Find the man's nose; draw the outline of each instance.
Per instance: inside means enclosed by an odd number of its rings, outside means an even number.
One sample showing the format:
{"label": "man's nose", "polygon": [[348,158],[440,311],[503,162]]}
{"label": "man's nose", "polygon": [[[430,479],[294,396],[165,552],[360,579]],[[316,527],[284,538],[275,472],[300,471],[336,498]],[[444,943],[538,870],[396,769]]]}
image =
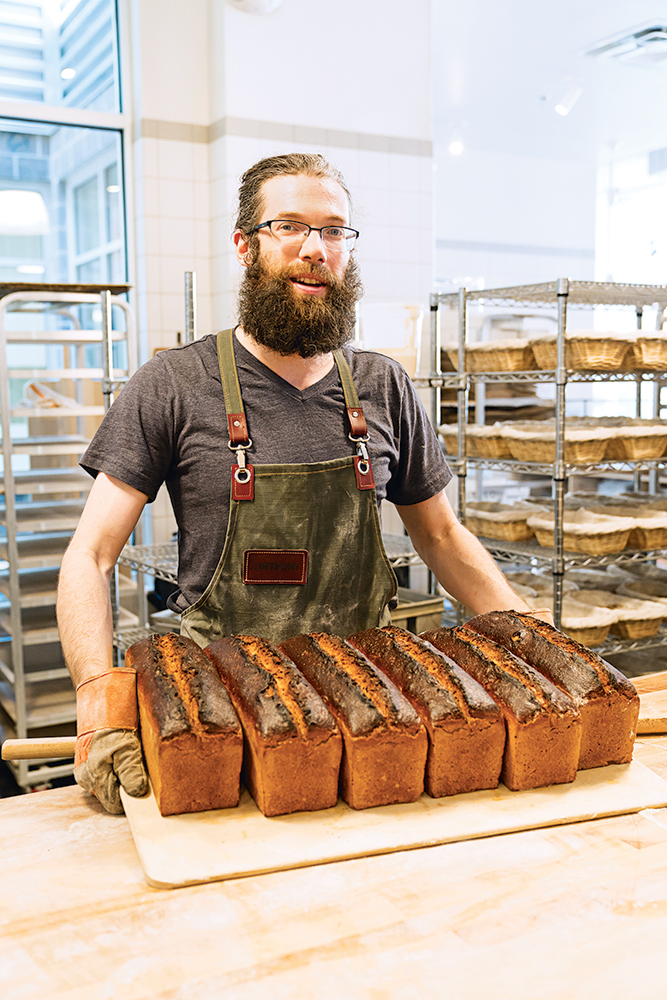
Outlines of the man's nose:
{"label": "man's nose", "polygon": [[312,229],[302,245],[299,255],[301,259],[324,263],[327,258],[326,248],[322,238],[322,234],[318,230]]}

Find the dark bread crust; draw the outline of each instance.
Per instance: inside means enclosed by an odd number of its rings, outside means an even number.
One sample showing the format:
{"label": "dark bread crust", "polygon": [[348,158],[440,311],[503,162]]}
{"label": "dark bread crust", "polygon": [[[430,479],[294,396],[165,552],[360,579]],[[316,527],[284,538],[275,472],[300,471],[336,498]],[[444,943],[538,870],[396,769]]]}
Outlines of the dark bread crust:
{"label": "dark bread crust", "polygon": [[372,628],[349,637],[347,641],[362,652],[374,665],[386,674],[418,711],[430,737],[426,769],[426,790],[432,798],[497,787],[500,778],[505,740],[505,722],[499,707],[477,682],[450,659],[413,634],[391,625],[381,628]]}
{"label": "dark bread crust", "polygon": [[581,740],[581,721],[578,709],[570,698],[543,675],[497,643],[465,627],[438,629],[424,633],[421,637],[449,656],[480,683],[499,705],[506,719],[507,733],[502,778],[507,787],[517,790],[573,781],[576,776]]}
{"label": "dark bread crust", "polygon": [[501,611],[478,616],[466,622],[466,627],[487,636],[526,661],[546,676],[570,696],[580,709],[582,721],[582,741],[578,766],[582,769],[629,762],[632,758],[639,708],[639,698],[635,689],[623,674],[596,654],[548,624],[523,613]]}
{"label": "dark bread crust", "polygon": [[142,744],[153,789],[161,815],[168,815],[234,806],[238,804],[243,747],[241,726],[228,694],[209,660],[192,640],[170,633],[166,635],[152,635],[129,648],[126,654],[126,664],[137,670],[137,688]]}
{"label": "dark bread crust", "polygon": [[352,808],[361,809],[393,803],[415,801],[423,792],[428,739],[419,715],[394,684],[357,650],[340,637],[323,633],[315,633],[286,639],[279,648],[294,661],[321,695],[339,724],[344,742],[341,776],[341,795]]}
{"label": "dark bread crust", "polygon": [[339,773],[342,751],[342,739],[333,717],[318,694],[292,662],[268,641],[252,636],[238,635],[219,639],[204,650],[225,684],[240,718],[246,738],[246,754],[244,760],[244,780],[262,813],[268,817],[299,811],[312,811],[331,807],[337,803]]}

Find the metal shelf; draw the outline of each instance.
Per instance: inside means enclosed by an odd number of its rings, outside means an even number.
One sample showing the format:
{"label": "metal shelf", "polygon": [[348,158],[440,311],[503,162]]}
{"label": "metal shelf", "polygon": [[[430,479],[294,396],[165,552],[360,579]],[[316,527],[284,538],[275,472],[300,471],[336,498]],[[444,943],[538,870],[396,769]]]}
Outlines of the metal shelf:
{"label": "metal shelf", "polygon": [[[462,469],[462,461],[476,469],[484,470],[503,471],[516,474],[525,474],[550,477],[555,476],[556,463],[530,462],[508,459],[502,459],[467,457],[463,460],[446,456],[450,468],[458,475]],[[600,473],[650,471],[667,467],[667,456],[658,459],[632,460],[618,460],[584,464],[566,463],[564,467],[566,475],[592,475]]]}
{"label": "metal shelf", "polygon": [[[536,542],[505,542],[479,536],[479,540],[494,558],[504,562],[521,563],[533,563],[537,565],[553,565],[555,555],[554,549],[541,546]],[[626,549],[621,552],[595,556],[584,553],[564,552],[565,571],[576,568],[606,567],[612,565],[626,565],[649,561],[664,557],[667,553],[666,549],[650,550],[640,550]]]}
{"label": "metal shelf", "polygon": [[[578,306],[606,306],[649,307],[656,304],[663,308],[667,307],[667,285],[653,285],[626,283],[579,281],[567,280],[567,294],[569,303]],[[489,289],[465,291],[467,300],[489,306],[495,303],[532,306],[554,306],[558,299],[560,280],[544,283]],[[452,307],[459,306],[459,292],[447,293],[434,293],[432,301]]]}

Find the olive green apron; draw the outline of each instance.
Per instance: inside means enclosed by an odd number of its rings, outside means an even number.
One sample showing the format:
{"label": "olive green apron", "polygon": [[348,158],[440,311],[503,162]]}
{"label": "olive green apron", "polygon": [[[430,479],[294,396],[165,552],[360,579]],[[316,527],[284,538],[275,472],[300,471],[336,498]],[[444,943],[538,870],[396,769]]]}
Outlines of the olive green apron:
{"label": "olive green apron", "polygon": [[252,444],[248,436],[233,350],[233,331],[218,333],[218,355],[232,450],[232,478],[229,519],[224,547],[216,570],[201,598],[182,613],[181,632],[202,646],[229,634],[253,634],[276,642],[301,633],[322,631],[342,636],[390,622],[388,606],[398,589],[382,540],[373,477],[365,445],[368,438],[365,421],[347,363],[339,350],[334,355],[343,386],[351,440],[357,453],[344,458],[309,464],[251,466],[245,457]]}

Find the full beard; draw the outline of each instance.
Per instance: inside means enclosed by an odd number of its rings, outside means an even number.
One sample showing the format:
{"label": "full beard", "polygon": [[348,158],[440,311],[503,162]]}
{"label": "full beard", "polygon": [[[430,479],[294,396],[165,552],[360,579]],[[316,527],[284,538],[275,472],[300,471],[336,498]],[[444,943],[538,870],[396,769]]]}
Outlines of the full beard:
{"label": "full beard", "polygon": [[[324,265],[314,264],[305,266],[299,262],[278,270],[269,269],[257,255],[245,272],[239,292],[239,321],[243,331],[259,344],[283,356],[296,355],[307,358],[337,350],[353,338],[355,323],[355,304],[364,292],[356,260],[351,256],[342,279],[337,279]],[[299,294],[292,287],[290,277],[309,275],[326,281],[328,288],[325,298]]]}

